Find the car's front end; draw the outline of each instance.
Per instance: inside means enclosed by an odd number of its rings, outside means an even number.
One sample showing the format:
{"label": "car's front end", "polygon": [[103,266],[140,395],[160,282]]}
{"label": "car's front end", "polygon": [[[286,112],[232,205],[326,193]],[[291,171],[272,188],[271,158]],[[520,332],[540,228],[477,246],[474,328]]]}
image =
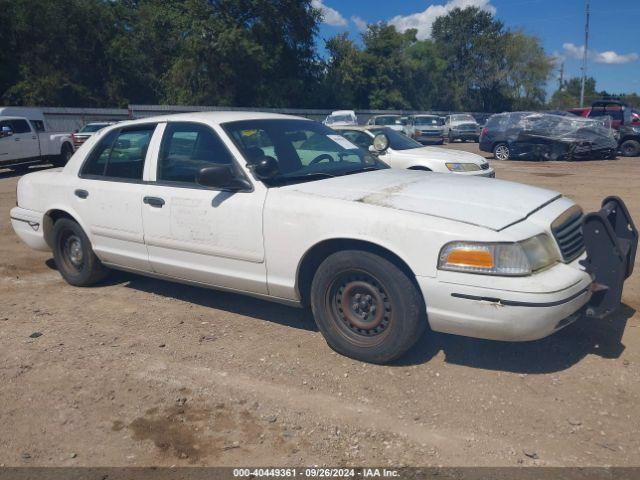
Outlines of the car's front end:
{"label": "car's front end", "polygon": [[602,210],[585,216],[580,208],[565,198],[559,198],[529,215],[526,220],[500,230],[503,240],[484,242],[461,240],[448,242],[442,247],[438,260],[438,271],[436,277],[418,277],[418,282],[427,299],[427,311],[431,328],[436,331],[486,339],[510,341],[527,341],[543,338],[563,328],[584,316],[602,318],[613,312],[620,302],[624,280],[631,274],[637,246],[637,232],[622,202],[614,198],[605,199]]}
{"label": "car's front end", "polygon": [[452,124],[449,131],[449,140],[459,140],[466,141],[470,140],[475,142],[479,142],[480,130],[480,126],[476,123],[463,123],[459,124]]}
{"label": "car's front end", "polygon": [[440,144],[443,143],[445,136],[444,131],[444,127],[442,126],[420,125],[416,125],[412,135],[412,138],[421,143],[436,143]]}

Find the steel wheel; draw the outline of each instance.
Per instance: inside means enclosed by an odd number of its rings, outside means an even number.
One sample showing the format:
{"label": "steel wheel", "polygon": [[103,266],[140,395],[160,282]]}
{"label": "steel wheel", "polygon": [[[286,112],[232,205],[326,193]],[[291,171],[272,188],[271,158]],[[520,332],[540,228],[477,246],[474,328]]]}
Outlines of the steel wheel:
{"label": "steel wheel", "polygon": [[74,270],[77,272],[81,272],[84,264],[84,258],[82,241],[80,237],[70,230],[65,230],[61,235],[62,257],[67,268]]}
{"label": "steel wheel", "polygon": [[362,271],[346,271],[336,276],[327,292],[327,306],[341,335],[351,342],[364,346],[370,346],[379,343],[383,338],[390,324],[392,316],[392,306],[389,297],[384,288],[378,280],[370,274]]}

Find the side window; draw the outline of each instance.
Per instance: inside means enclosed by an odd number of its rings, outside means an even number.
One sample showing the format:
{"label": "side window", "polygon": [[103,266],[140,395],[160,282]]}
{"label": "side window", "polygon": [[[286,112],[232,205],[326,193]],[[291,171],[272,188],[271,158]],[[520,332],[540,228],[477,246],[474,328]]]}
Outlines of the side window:
{"label": "side window", "polygon": [[370,136],[363,132],[350,130],[344,130],[340,133],[350,141],[366,151],[368,151],[369,146],[373,145],[373,140]]}
{"label": "side window", "polygon": [[17,120],[12,120],[11,123],[13,124],[13,128],[14,134],[19,134],[28,133],[32,132],[26,120],[15,119]]}
{"label": "side window", "polygon": [[40,120],[30,120],[31,123],[35,131],[40,132],[44,132],[45,130],[44,126],[44,122]]}
{"label": "side window", "polygon": [[201,169],[214,164],[233,165],[233,157],[217,134],[207,126],[194,123],[169,123],[163,136],[158,163],[157,181],[165,182],[196,183],[197,174]]}
{"label": "side window", "polygon": [[144,163],[148,147],[155,128],[155,125],[145,125],[120,131],[116,130],[109,132],[94,148],[82,169],[81,175],[94,176],[103,176],[109,178],[132,180],[142,180]]}

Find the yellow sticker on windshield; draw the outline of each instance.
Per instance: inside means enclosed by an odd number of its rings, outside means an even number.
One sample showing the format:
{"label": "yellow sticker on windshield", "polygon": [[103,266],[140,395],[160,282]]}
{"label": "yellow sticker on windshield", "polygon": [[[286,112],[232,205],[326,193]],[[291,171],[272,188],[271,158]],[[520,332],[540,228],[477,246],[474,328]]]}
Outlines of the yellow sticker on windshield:
{"label": "yellow sticker on windshield", "polygon": [[241,131],[241,135],[245,137],[250,137],[255,135],[259,132],[257,131],[259,130],[253,129],[249,130],[243,130]]}

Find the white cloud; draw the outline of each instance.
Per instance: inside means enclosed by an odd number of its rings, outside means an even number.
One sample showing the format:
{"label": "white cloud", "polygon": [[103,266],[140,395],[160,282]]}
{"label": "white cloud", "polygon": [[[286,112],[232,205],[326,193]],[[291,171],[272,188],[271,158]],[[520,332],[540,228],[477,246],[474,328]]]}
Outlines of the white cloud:
{"label": "white cloud", "polygon": [[464,9],[470,7],[475,7],[495,15],[496,9],[491,3],[491,0],[450,0],[443,5],[431,5],[424,11],[404,16],[396,16],[389,20],[390,24],[395,26],[399,31],[403,32],[413,28],[418,30],[417,38],[421,40],[428,39],[431,35],[433,22],[439,17],[446,15],[451,11],[456,8]]}
{"label": "white cloud", "polygon": [[355,24],[359,31],[366,31],[368,27],[368,25],[366,21],[360,17],[358,16],[352,16],[351,19],[354,24]]}
{"label": "white cloud", "polygon": [[599,53],[595,53],[594,58],[595,63],[608,64],[624,64],[633,62],[637,61],[640,57],[637,53],[619,54],[613,51],[607,51]]}
{"label": "white cloud", "polygon": [[[624,64],[637,61],[640,57],[637,53],[619,54],[614,51],[599,52],[590,50],[588,53],[589,58],[593,59],[596,63],[605,64]],[[578,46],[572,43],[564,43],[563,48],[566,54],[571,58],[582,59],[584,52],[584,45]]]}
{"label": "white cloud", "polygon": [[312,0],[311,3],[312,7],[316,9],[321,11],[323,23],[333,26],[348,26],[348,21],[344,18],[340,12],[334,9],[323,4],[323,0]]}
{"label": "white cloud", "polygon": [[567,55],[572,58],[580,59],[583,57],[584,51],[584,45],[580,46],[576,46],[575,44],[571,43],[564,43],[563,48]]}

